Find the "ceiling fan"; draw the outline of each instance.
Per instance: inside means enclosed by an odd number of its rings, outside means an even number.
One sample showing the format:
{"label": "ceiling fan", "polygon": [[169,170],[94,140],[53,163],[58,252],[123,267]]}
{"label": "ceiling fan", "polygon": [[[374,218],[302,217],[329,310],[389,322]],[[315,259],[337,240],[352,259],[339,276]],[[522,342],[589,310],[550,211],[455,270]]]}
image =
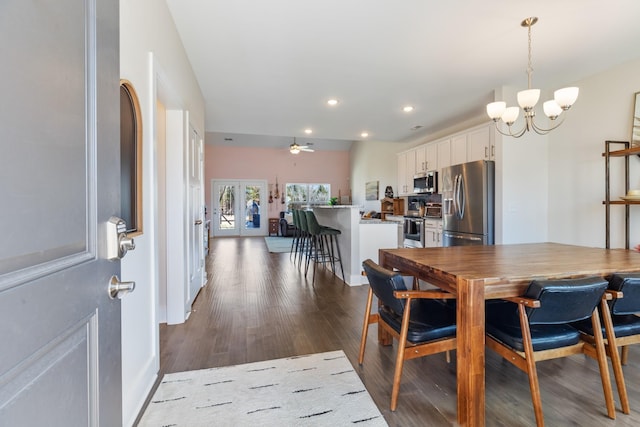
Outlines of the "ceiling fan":
{"label": "ceiling fan", "polygon": [[294,142],[290,145],[289,149],[291,154],[297,154],[301,152],[302,151],[309,152],[313,152],[315,151],[309,147],[313,144],[309,143],[308,145],[297,145],[296,141],[294,136]]}

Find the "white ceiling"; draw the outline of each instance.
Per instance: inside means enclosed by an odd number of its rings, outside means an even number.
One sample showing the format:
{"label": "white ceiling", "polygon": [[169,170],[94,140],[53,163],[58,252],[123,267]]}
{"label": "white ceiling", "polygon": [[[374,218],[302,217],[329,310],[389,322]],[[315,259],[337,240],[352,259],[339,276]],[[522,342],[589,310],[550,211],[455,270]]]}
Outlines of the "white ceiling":
{"label": "white ceiling", "polygon": [[[533,86],[548,90],[562,87],[611,67],[640,57],[640,0],[537,0],[533,1],[489,0],[428,1],[420,0],[166,0],[205,98],[207,142],[217,144],[277,146],[287,147],[295,135],[300,143],[313,142],[316,149],[345,149],[366,130],[375,141],[404,141],[414,139],[421,133],[431,133],[484,113],[485,104],[492,100],[493,89],[505,86],[526,89],[527,30],[519,25],[525,17],[538,16],[539,22],[532,28]],[[330,97],[341,100],[337,107],[330,107],[325,103]],[[306,127],[313,129],[312,140],[304,139]],[[402,111],[403,105],[412,105],[416,110],[407,114]],[[418,132],[410,129],[415,126],[423,126]]]}

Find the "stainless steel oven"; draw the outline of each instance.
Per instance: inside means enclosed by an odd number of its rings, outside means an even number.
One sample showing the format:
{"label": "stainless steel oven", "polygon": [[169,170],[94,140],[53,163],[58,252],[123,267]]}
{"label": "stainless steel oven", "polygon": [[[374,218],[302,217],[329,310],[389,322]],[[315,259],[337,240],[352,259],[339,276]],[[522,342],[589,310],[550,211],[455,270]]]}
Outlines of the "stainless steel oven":
{"label": "stainless steel oven", "polygon": [[406,216],[404,220],[403,235],[404,239],[403,246],[407,248],[425,248],[425,241],[424,218],[420,217],[414,217]]}

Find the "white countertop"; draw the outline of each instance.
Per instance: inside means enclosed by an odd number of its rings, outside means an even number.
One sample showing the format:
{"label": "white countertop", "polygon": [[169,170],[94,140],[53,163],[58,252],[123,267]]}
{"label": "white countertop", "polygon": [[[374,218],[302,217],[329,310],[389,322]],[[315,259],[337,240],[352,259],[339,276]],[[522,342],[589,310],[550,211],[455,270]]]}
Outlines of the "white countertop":
{"label": "white countertop", "polygon": [[360,205],[317,205],[319,206],[314,206],[311,208],[316,209],[318,208],[323,209],[337,209],[356,208],[360,209],[364,207]]}

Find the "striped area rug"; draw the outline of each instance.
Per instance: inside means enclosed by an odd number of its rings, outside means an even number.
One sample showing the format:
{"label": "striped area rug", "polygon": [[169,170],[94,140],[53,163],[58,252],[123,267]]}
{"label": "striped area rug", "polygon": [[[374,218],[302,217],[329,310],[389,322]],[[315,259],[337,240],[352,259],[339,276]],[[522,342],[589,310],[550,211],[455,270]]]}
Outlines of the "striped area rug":
{"label": "striped area rug", "polygon": [[139,426],[307,426],[341,426],[354,425],[367,427],[388,425],[342,350],[330,352],[217,368],[169,374],[165,375],[143,416]]}

